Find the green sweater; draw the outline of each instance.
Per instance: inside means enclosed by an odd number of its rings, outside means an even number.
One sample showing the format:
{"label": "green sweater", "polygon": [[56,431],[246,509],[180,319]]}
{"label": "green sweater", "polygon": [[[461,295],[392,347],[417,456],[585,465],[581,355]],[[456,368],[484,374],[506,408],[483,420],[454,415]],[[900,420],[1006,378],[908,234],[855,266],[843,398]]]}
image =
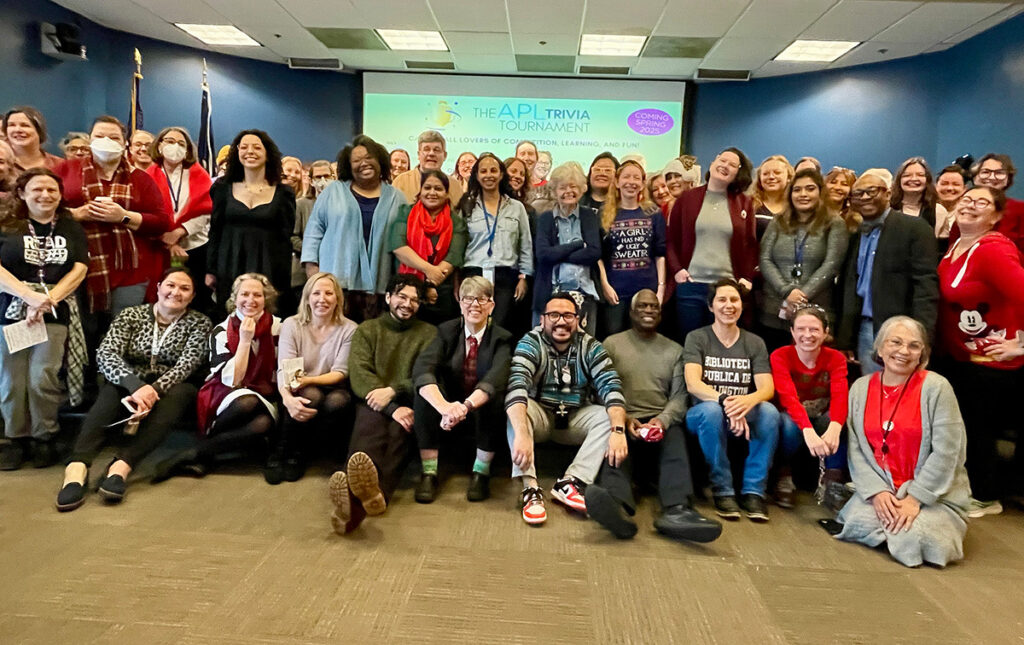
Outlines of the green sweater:
{"label": "green sweater", "polygon": [[628,415],[637,419],[659,418],[666,428],[681,423],[687,410],[687,393],[683,376],[682,346],[659,334],[648,341],[631,329],[608,337],[603,343],[621,379]]}
{"label": "green sweater", "polygon": [[379,388],[390,387],[396,391],[396,395],[384,412],[388,417],[400,406],[411,406],[413,401],[412,368],[417,357],[436,336],[436,328],[432,325],[417,319],[407,322],[399,322],[388,311],[376,318],[362,323],[353,334],[349,362],[351,388],[358,397],[365,399],[369,392]]}

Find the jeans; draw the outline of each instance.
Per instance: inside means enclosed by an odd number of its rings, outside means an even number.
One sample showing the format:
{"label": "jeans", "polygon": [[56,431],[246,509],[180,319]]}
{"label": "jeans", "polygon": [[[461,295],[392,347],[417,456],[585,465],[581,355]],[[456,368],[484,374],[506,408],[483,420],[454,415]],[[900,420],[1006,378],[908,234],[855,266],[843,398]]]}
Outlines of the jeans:
{"label": "jeans", "polygon": [[691,282],[685,282],[676,285],[675,297],[677,314],[676,339],[680,344],[685,344],[685,338],[690,331],[709,325],[714,320],[707,304],[707,296],[710,285],[705,283]]}
{"label": "jeans", "polygon": [[858,361],[860,362],[861,372],[862,375],[869,375],[878,371],[882,368],[873,358],[874,353],[873,348],[875,334],[872,319],[862,318],[857,338],[857,347],[856,352]]}
{"label": "jeans", "polygon": [[[721,405],[715,401],[704,401],[690,408],[686,415],[686,423],[689,431],[697,436],[709,467],[713,496],[730,496],[735,494],[731,468],[727,453],[727,439],[732,434],[728,427],[728,420]],[[741,494],[754,494],[765,497],[768,473],[779,437],[779,413],[771,403],[763,402],[753,407],[745,416],[750,428],[749,451],[744,467]]]}
{"label": "jeans", "polygon": [[[781,462],[785,465],[789,465],[796,454],[805,444],[802,430],[797,424],[787,413],[783,412],[780,416],[780,434]],[[845,433],[842,433],[837,451],[835,453],[825,458],[825,467],[829,469],[844,469],[847,464],[847,447],[845,439]],[[831,421],[827,413],[811,418],[812,426],[819,436],[823,435]]]}

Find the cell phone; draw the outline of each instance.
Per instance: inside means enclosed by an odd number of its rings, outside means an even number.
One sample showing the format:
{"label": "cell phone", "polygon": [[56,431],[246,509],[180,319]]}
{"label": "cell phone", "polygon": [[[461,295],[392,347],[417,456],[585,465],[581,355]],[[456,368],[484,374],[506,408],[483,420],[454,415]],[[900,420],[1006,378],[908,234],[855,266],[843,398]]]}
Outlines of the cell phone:
{"label": "cell phone", "polygon": [[124,397],[121,401],[122,403],[133,415],[138,413],[137,405],[135,403],[132,399],[128,397]]}
{"label": "cell phone", "polygon": [[834,536],[839,534],[844,528],[845,525],[833,519],[819,519],[818,523],[829,535]]}

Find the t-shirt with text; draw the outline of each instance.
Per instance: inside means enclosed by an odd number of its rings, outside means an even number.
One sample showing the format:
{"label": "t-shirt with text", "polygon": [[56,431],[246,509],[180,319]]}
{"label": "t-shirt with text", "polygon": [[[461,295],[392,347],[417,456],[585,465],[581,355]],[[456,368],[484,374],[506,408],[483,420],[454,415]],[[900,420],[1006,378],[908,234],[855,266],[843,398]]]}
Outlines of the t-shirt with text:
{"label": "t-shirt with text", "polygon": [[[719,392],[730,396],[748,394],[756,390],[754,374],[771,374],[769,355],[764,342],[760,337],[741,329],[739,339],[730,347],[725,347],[717,337],[710,325],[693,331],[687,335],[683,352],[684,364],[697,364],[702,366],[702,381]],[[693,405],[702,402],[691,395]]]}

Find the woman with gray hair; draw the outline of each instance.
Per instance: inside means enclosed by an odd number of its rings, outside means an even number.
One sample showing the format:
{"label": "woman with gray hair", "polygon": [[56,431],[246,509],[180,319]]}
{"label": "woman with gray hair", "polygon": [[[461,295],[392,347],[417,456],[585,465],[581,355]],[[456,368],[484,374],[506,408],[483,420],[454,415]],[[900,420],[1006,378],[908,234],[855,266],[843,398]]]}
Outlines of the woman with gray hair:
{"label": "woman with gray hair", "polygon": [[926,369],[930,352],[925,328],[908,316],[895,316],[883,322],[873,346],[883,371],[856,380],[849,395],[849,468],[856,492],[836,517],[843,526],[836,538],[875,547],[885,543],[891,555],[905,566],[918,566],[924,562],[942,566],[962,558],[970,491],[966,468],[966,431],[954,393],[947,379]]}

